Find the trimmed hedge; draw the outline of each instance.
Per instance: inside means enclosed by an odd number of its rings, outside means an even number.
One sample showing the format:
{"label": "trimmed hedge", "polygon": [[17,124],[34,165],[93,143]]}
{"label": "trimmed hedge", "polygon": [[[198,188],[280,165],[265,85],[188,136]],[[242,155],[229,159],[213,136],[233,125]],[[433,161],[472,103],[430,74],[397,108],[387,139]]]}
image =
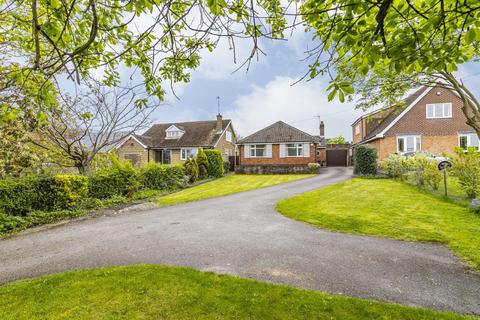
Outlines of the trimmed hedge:
{"label": "trimmed hedge", "polygon": [[23,216],[33,211],[42,210],[51,210],[68,208],[87,195],[88,189],[88,180],[86,176],[67,174],[62,175],[48,176],[29,176],[22,178],[14,179],[0,180],[0,213],[11,215]]}
{"label": "trimmed hedge", "polygon": [[219,150],[213,149],[208,149],[204,151],[206,156],[207,156],[208,162],[208,168],[207,172],[209,177],[219,177],[223,176],[224,172],[224,166],[222,154]]}
{"label": "trimmed hedge", "polygon": [[173,190],[179,188],[184,187],[186,183],[185,175],[185,171],[182,165],[171,165],[173,166],[162,165],[158,163],[150,163],[140,169],[139,179],[143,187],[148,189],[167,190]]}
{"label": "trimmed hedge", "polygon": [[101,169],[89,177],[89,196],[94,198],[103,199],[109,198],[113,196],[131,196],[139,187],[139,183],[137,175],[137,172],[129,161],[121,162],[117,160],[113,162],[111,167]]}
{"label": "trimmed hedge", "polygon": [[355,148],[354,157],[354,174],[359,175],[376,175],[377,171],[377,154],[375,149],[368,145],[360,145]]}

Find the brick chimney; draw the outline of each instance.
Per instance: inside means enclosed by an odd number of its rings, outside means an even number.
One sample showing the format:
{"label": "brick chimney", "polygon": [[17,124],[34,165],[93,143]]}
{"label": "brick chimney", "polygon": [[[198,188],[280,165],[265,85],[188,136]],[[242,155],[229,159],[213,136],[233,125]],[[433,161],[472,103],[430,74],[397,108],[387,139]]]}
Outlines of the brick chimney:
{"label": "brick chimney", "polygon": [[221,114],[219,114],[221,113],[217,114],[216,119],[216,128],[217,132],[222,132],[223,130],[223,121],[222,121],[223,119]]}
{"label": "brick chimney", "polygon": [[320,137],[325,137],[325,132],[324,123],[322,120],[320,123],[319,129]]}

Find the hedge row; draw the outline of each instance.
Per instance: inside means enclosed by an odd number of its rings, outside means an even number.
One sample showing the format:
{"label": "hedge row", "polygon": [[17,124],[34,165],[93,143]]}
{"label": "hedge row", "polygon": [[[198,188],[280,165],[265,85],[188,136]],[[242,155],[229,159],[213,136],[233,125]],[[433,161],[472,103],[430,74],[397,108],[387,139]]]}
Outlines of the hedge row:
{"label": "hedge row", "polygon": [[171,166],[165,166],[153,163],[137,170],[128,162],[121,163],[117,161],[110,167],[102,169],[90,176],[66,174],[50,176],[34,175],[16,179],[0,180],[0,213],[16,216],[25,216],[36,211],[51,211],[71,208],[84,198],[107,199],[116,196],[125,196],[130,197],[137,191],[144,189],[175,190],[186,185],[188,179],[185,175],[183,166],[179,165]]}

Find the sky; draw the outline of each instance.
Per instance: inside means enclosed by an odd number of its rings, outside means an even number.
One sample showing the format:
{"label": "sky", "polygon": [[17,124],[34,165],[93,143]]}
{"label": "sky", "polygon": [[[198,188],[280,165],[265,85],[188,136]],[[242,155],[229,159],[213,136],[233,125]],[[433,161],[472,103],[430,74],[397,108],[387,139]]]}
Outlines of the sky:
{"label": "sky", "polygon": [[[328,102],[326,90],[329,78],[320,76],[310,81],[304,80],[296,83],[308,70],[308,63],[302,60],[306,57],[305,51],[311,43],[306,33],[297,30],[287,41],[262,40],[260,46],[266,55],[261,55],[252,64],[248,71],[244,68],[234,72],[250,53],[251,43],[247,40],[236,43],[237,63],[234,63],[234,55],[227,43],[220,43],[214,52],[202,54],[201,66],[191,72],[191,82],[174,86],[177,98],[167,93],[167,101],[153,115],[154,123],[191,121],[198,120],[213,120],[218,112],[217,97],[220,97],[220,111],[224,118],[232,119],[235,130],[240,137],[245,137],[258,130],[277,121],[281,120],[311,134],[318,134],[319,118],[325,123],[325,133],[327,138],[342,136],[351,141],[351,125],[363,112],[356,109],[354,103],[341,103],[337,100]],[[476,93],[480,95],[480,67],[478,63],[472,63],[462,67],[458,74]]]}

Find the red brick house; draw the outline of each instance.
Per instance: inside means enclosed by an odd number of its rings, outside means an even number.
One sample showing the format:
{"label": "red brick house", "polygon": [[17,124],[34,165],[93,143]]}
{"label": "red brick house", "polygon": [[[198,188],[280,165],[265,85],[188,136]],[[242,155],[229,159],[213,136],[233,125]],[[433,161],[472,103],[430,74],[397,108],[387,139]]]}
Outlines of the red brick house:
{"label": "red brick house", "polygon": [[[281,121],[275,123],[248,136],[238,142],[240,159],[236,171],[242,173],[291,173],[304,172],[308,171],[308,163],[312,163],[324,161],[325,153],[325,139],[322,131],[320,136],[314,136],[293,127]],[[321,126],[323,130],[323,122]]]}
{"label": "red brick house", "polygon": [[352,125],[352,140],[354,145],[369,144],[377,150],[379,160],[383,160],[391,154],[403,154],[409,152],[427,152],[437,155],[445,153],[452,153],[456,147],[466,148],[471,146],[479,148],[479,138],[472,128],[466,124],[466,119],[461,109],[462,102],[459,96],[451,90],[436,86],[438,87],[423,87],[405,99],[403,104],[375,111],[359,118]]}

